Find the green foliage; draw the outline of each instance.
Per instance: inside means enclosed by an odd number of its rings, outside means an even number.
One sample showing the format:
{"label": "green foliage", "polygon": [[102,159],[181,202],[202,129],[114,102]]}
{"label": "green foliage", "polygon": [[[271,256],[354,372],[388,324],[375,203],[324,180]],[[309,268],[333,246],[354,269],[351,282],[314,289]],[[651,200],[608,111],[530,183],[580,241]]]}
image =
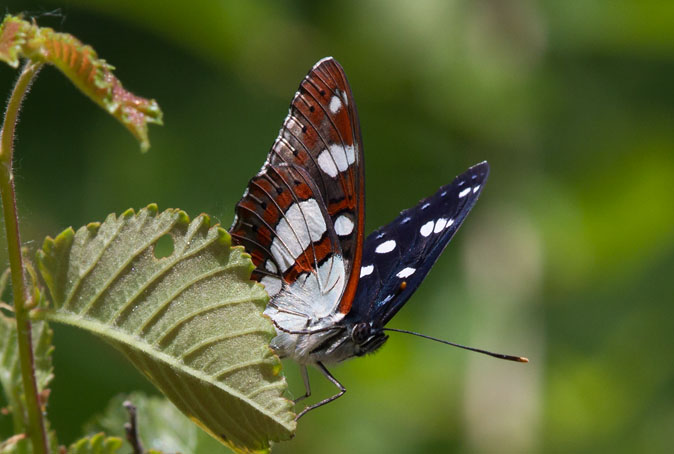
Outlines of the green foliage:
{"label": "green foliage", "polygon": [[129,418],[128,413],[122,403],[128,399],[137,409],[137,419],[139,435],[145,449],[152,449],[168,453],[179,452],[184,453],[225,454],[231,451],[196,426],[170,402],[162,397],[152,396],[147,396],[141,393],[134,393],[130,395],[119,396],[111,400],[104,413],[93,420],[85,429],[88,432],[102,431],[109,434],[123,435],[122,428]]}
{"label": "green foliage", "polygon": [[[267,346],[275,330],[261,312],[268,298],[262,286],[249,280],[253,265],[241,247],[231,248],[229,234],[218,226],[211,227],[209,217],[201,215],[191,222],[183,211],[172,209],[159,213],[155,204],[136,212],[130,209],[120,216],[110,215],[103,224],[93,223],[75,232],[69,228],[54,239],[48,238],[38,253],[39,270],[50,291],[54,307],[38,310],[40,317],[80,327],[101,337],[116,347],[185,414],[216,438],[239,451],[267,450],[270,442],[290,438],[295,427],[292,403],[282,396],[287,384],[280,374],[280,362]],[[173,253],[158,259],[155,252],[156,241],[169,234],[173,241]]]}
{"label": "green foliage", "polygon": [[52,64],[57,68],[82,92],[116,118],[141,142],[141,150],[145,151],[150,147],[147,131],[147,123],[162,124],[162,113],[156,101],[139,97],[124,89],[120,81],[112,73],[113,67],[104,60],[99,58],[91,46],[85,45],[72,35],[65,33],[58,33],[50,28],[44,28],[15,16],[7,15],[0,26],[0,60],[16,68],[22,56],[33,61]]}
{"label": "green foliage", "polygon": [[89,437],[87,437],[79,440],[68,447],[67,454],[113,454],[117,453],[122,445],[122,439],[115,437],[106,437],[102,432]]}
{"label": "green foliage", "polygon": [[[20,434],[26,431],[28,426],[28,420],[25,395],[22,382],[19,360],[16,324],[16,320],[0,311],[0,384],[8,404],[7,410],[12,414],[14,434]],[[48,387],[53,377],[52,355],[53,351],[52,341],[53,333],[46,321],[35,321],[32,325],[32,335],[34,355],[35,372],[39,392],[43,399],[42,406],[46,407],[49,392]],[[24,453],[30,447],[28,441],[19,437],[13,437],[4,442],[0,452],[16,452],[12,449],[22,449]],[[7,293],[8,273],[4,272],[0,281],[0,293],[3,297],[3,306],[8,307],[4,302],[4,298]],[[36,294],[40,300],[40,305],[44,304],[40,292],[36,290]]]}

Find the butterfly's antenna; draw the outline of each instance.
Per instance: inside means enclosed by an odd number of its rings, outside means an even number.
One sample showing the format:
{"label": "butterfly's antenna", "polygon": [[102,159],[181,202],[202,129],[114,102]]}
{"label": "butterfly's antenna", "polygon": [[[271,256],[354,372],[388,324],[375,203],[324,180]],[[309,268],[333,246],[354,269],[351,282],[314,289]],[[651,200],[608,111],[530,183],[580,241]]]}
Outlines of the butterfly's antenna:
{"label": "butterfly's antenna", "polygon": [[519,356],[509,355],[491,352],[484,350],[466,346],[439,339],[426,335],[410,331],[392,328],[383,328],[384,331],[390,331],[414,335],[420,337],[438,342],[463,349],[487,355],[497,358],[516,362],[527,363],[529,362],[528,358]]}

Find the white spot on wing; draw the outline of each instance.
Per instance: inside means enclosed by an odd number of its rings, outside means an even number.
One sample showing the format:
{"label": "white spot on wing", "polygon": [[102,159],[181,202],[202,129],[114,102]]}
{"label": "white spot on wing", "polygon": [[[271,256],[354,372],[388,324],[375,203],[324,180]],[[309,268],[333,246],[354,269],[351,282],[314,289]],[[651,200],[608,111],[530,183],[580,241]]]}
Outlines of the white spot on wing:
{"label": "white spot on wing", "polygon": [[269,295],[272,296],[276,295],[281,289],[282,283],[280,279],[276,277],[269,276],[265,276],[261,279],[261,283],[264,284],[266,290]]}
{"label": "white spot on wing", "polygon": [[348,106],[349,102],[348,97],[345,92],[339,91],[346,105]]}
{"label": "white spot on wing", "polygon": [[481,185],[475,185],[477,186],[473,187],[473,193],[475,193],[479,190],[480,186]]}
{"label": "white spot on wing", "polygon": [[331,144],[328,149],[323,150],[319,155],[317,161],[321,170],[333,178],[337,176],[338,172],[344,172],[349,166],[355,162],[355,151],[354,146],[348,146],[344,147],[338,144]]}
{"label": "white spot on wing", "polygon": [[423,225],[420,229],[420,232],[422,236],[427,237],[430,235],[433,230],[434,226],[434,221],[429,221]]}
{"label": "white spot on wing", "polygon": [[396,246],[396,241],[394,240],[389,240],[380,244],[376,247],[375,252],[381,254],[391,252]]}
{"label": "white spot on wing", "polygon": [[290,285],[290,291],[298,297],[304,303],[308,305],[307,311],[313,312],[312,318],[318,319],[329,315],[335,311],[342,295],[346,279],[343,260],[339,255],[334,255],[319,266],[317,273],[302,273],[295,282]]}
{"label": "white spot on wing", "polygon": [[334,224],[335,231],[338,236],[345,236],[351,234],[354,228],[354,224],[352,220],[346,215],[340,215],[336,220]]}
{"label": "white spot on wing", "polygon": [[428,202],[424,204],[421,208],[423,210],[427,209],[431,204]]}
{"label": "white spot on wing", "polygon": [[345,150],[346,152],[347,160],[349,164],[353,164],[355,161],[355,149],[353,145],[348,145]]}
{"label": "white spot on wing", "polygon": [[312,242],[318,241],[326,231],[326,224],[316,199],[310,199],[296,204],[291,205],[275,228],[277,237],[273,241],[270,250],[276,262],[284,273]]}
{"label": "white spot on wing", "polygon": [[363,266],[361,267],[360,276],[361,278],[369,275],[373,273],[374,267],[373,265],[366,265],[368,266]]}
{"label": "white spot on wing", "polygon": [[337,96],[333,96],[331,99],[329,106],[330,110],[333,114],[335,114],[341,109],[342,105],[341,101],[340,100]]}
{"label": "white spot on wing", "polygon": [[438,233],[444,229],[446,225],[447,221],[447,219],[443,218],[441,218],[436,221],[434,229],[434,233]]}
{"label": "white spot on wing", "polygon": [[405,268],[396,274],[397,277],[400,278],[406,278],[412,275],[416,270],[415,268],[407,267]]}
{"label": "white spot on wing", "polygon": [[319,154],[317,162],[321,170],[328,175],[333,178],[337,176],[338,172],[336,165],[332,157],[328,151],[325,150]]}
{"label": "white spot on wing", "polygon": [[472,188],[468,187],[464,189],[459,193],[458,197],[461,198],[465,197],[471,190],[471,189]]}
{"label": "white spot on wing", "polygon": [[451,227],[454,223],[454,219],[450,219],[447,223],[445,228],[447,229]]}
{"label": "white spot on wing", "polygon": [[273,273],[277,273],[278,270],[276,266],[273,261],[268,259],[268,260],[265,261],[265,269]]}

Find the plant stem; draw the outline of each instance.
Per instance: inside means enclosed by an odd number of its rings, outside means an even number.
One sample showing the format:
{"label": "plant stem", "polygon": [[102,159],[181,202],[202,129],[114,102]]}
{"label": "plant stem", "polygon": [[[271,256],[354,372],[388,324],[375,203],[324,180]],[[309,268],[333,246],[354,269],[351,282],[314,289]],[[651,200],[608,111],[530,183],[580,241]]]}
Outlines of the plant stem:
{"label": "plant stem", "polygon": [[35,454],[49,454],[49,446],[35,374],[32,340],[32,328],[29,316],[30,295],[26,286],[22,256],[13,173],[12,168],[14,134],[19,111],[23,99],[42,64],[29,62],[24,67],[15,85],[8,103],[0,134],[0,186],[10,265],[14,303],[14,309],[17,326],[19,355],[29,425],[28,430]]}

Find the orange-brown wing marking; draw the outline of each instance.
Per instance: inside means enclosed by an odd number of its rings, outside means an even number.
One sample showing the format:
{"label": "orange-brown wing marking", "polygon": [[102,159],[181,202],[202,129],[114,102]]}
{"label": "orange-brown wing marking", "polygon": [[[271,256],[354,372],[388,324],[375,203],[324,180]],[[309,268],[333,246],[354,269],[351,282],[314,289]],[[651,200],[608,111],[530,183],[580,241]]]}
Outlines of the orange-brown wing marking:
{"label": "orange-brown wing marking", "polygon": [[[364,172],[363,149],[357,112],[351,89],[341,66],[333,58],[326,58],[317,63],[302,81],[291,103],[288,115],[261,171],[250,183],[248,192],[237,206],[237,217],[231,230],[235,241],[261,251],[253,256],[264,259],[257,266],[263,272],[269,273],[262,262],[273,257],[271,249],[274,239],[275,227],[283,219],[282,215],[294,201],[312,198],[320,202],[322,212],[327,216],[326,224],[331,232],[295,259],[297,263],[283,270],[290,281],[304,270],[313,269],[331,253],[339,253],[343,259],[346,283],[339,306],[339,312],[347,313],[351,306],[358,283],[363,245],[364,213]],[[284,167],[294,168],[304,175],[306,186],[291,185],[292,191],[274,194],[278,187],[256,180],[264,174],[270,179],[273,170]],[[272,237],[265,236],[263,226],[271,231]],[[269,200],[269,194],[276,199],[278,207]],[[273,177],[278,186],[283,186],[281,179]]]}

